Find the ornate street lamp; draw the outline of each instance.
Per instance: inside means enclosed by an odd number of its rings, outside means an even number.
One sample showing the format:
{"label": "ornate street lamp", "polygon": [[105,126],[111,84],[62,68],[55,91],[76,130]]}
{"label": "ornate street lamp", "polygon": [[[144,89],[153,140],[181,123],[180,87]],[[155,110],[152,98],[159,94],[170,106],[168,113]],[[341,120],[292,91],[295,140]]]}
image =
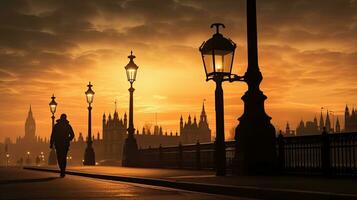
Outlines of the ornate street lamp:
{"label": "ornate street lamp", "polygon": [[243,78],[238,76],[231,73],[236,45],[233,41],[224,37],[219,31],[219,27],[221,26],[225,28],[224,24],[218,23],[211,24],[211,28],[216,27],[216,33],[210,39],[203,43],[199,49],[201,53],[204,67],[206,75],[206,81],[211,80],[215,81],[216,85],[215,96],[216,126],[215,156],[216,172],[216,176],[224,176],[226,172],[226,154],[225,149],[224,126],[224,114],[222,81],[229,81],[240,80]]}
{"label": "ornate street lamp", "polygon": [[[51,131],[53,130],[55,118],[54,114],[55,114],[57,106],[57,102],[55,100],[56,96],[55,98],[54,93],[51,98],[51,100],[49,104],[50,110],[50,111],[52,114],[51,118],[52,120],[52,126]],[[48,165],[55,165],[57,164],[56,153],[54,147],[52,147],[50,152],[48,161]]]}
{"label": "ornate street lamp", "polygon": [[84,160],[83,164],[86,165],[95,165],[95,154],[94,150],[92,146],[93,141],[92,143],[91,124],[91,114],[92,106],[94,95],[95,94],[92,88],[93,85],[89,82],[88,86],[87,84],[88,89],[85,93],[87,102],[88,104],[88,131],[87,146],[85,150]]}
{"label": "ornate street lamp", "polygon": [[223,94],[221,85],[222,81],[243,81],[247,83],[248,87],[248,91],[243,95],[242,99],[244,102],[244,113],[239,119],[240,122],[236,129],[235,139],[236,141],[236,148],[233,172],[237,174],[252,174],[271,173],[275,170],[276,164],[275,133],[275,127],[270,123],[271,118],[265,113],[264,102],[267,97],[262,92],[259,87],[263,78],[258,65],[257,37],[256,16],[256,0],[247,0],[247,32],[248,54],[248,69],[243,77],[231,74],[234,52],[236,45],[230,40],[223,37],[219,32],[219,26],[225,26],[221,24],[213,24],[211,27],[215,26],[218,32],[209,40],[201,45],[200,49],[205,69],[207,81],[212,79],[217,83],[216,94],[216,155],[216,175],[225,175],[225,156],[223,114]]}
{"label": "ornate street lamp", "polygon": [[[136,76],[138,67],[134,62],[134,58],[136,58],[132,53],[132,52],[131,50],[131,55],[128,56],[129,60],[130,59],[128,64],[125,67],[126,72],[128,81],[130,82],[131,86],[132,89],[132,85],[135,80],[136,80]],[[134,89],[133,90],[134,92]]]}
{"label": "ornate street lamp", "polygon": [[228,80],[231,80],[232,73],[231,75],[234,56],[236,45],[233,41],[224,37],[219,31],[219,27],[221,26],[225,28],[224,24],[218,23],[211,24],[211,28],[216,27],[216,33],[210,39],[203,43],[199,49],[201,53],[205,71],[206,75],[206,81],[210,80],[214,80],[216,82],[220,82]]}
{"label": "ornate street lamp", "polygon": [[57,105],[56,101],[55,100],[56,97],[55,97],[53,93],[53,96],[51,98],[51,102],[49,103],[50,111],[52,114],[52,120],[54,125],[54,119],[55,119],[54,115],[56,111]]}
{"label": "ornate street lamp", "polygon": [[138,67],[134,62],[134,58],[137,58],[132,54],[132,50],[131,53],[128,57],[130,59],[128,64],[125,67],[127,78],[130,83],[129,93],[130,93],[129,114],[129,126],[127,130],[128,132],[128,136],[125,141],[123,152],[123,163],[122,161],[123,166],[134,166],[135,161],[138,149],[136,140],[134,136],[135,130],[133,123],[133,91],[134,93],[133,83],[136,79],[136,76]]}

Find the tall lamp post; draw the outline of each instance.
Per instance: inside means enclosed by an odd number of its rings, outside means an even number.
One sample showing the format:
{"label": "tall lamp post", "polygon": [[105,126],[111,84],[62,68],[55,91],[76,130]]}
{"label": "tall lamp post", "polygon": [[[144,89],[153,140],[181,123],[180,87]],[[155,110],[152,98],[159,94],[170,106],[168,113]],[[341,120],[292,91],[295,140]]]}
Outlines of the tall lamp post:
{"label": "tall lamp post", "polygon": [[266,114],[264,106],[264,102],[267,98],[260,89],[260,84],[263,79],[262,73],[260,72],[258,62],[257,28],[256,15],[256,0],[247,0],[246,6],[247,10],[247,35],[248,57],[248,66],[247,71],[244,76],[245,81],[248,86],[248,90],[242,97],[244,104],[244,110],[243,114],[239,119],[240,122],[236,129],[235,138],[236,142],[235,165],[235,174],[269,174],[273,173],[277,165],[275,127],[270,123],[271,117]]}
{"label": "tall lamp post", "polygon": [[83,164],[86,165],[95,165],[95,153],[92,145],[93,141],[92,142],[91,123],[91,113],[92,107],[91,105],[93,101],[94,95],[95,94],[91,87],[93,86],[89,81],[89,83],[87,86],[88,88],[86,92],[85,91],[86,98],[88,105],[88,131],[87,146],[85,150],[84,160]]}
{"label": "tall lamp post", "polygon": [[[55,100],[56,96],[55,98],[54,93],[51,98],[51,100],[49,104],[50,110],[50,111],[52,114],[51,118],[52,120],[52,126],[51,131],[53,130],[55,118],[54,114],[55,114],[57,106],[57,102]],[[54,147],[52,147],[49,155],[48,161],[48,165],[55,165],[57,164],[56,153]]]}
{"label": "tall lamp post", "polygon": [[226,173],[226,154],[225,149],[224,126],[224,115],[223,100],[223,96],[222,81],[229,81],[233,80],[231,74],[234,55],[236,44],[231,40],[224,37],[219,31],[219,26],[226,27],[220,23],[211,24],[211,28],[216,27],[216,33],[207,41],[203,43],[199,49],[201,53],[206,75],[206,81],[211,80],[215,81],[216,85],[215,96],[216,126],[215,156],[216,176],[224,176]]}
{"label": "tall lamp post", "polygon": [[260,89],[259,86],[263,78],[258,66],[257,38],[256,15],[256,0],[247,0],[247,26],[248,60],[248,67],[244,76],[239,76],[231,73],[236,45],[233,41],[222,36],[219,32],[219,27],[225,25],[218,23],[212,24],[211,28],[216,27],[216,32],[211,39],[203,43],[199,49],[201,53],[206,75],[206,81],[213,80],[216,82],[215,102],[216,112],[216,175],[225,175],[225,167],[226,161],[224,135],[223,93],[221,85],[223,81],[243,81],[247,83],[248,87],[248,91],[243,95],[242,99],[244,102],[244,113],[239,119],[240,122],[236,129],[235,139],[236,145],[234,168],[233,172],[237,174],[265,174],[273,172],[276,165],[275,132],[275,128],[270,122],[271,118],[265,113],[264,104],[266,97]]}
{"label": "tall lamp post", "polygon": [[123,158],[122,165],[125,166],[134,166],[135,164],[135,160],[137,153],[138,149],[136,140],[134,136],[135,130],[133,123],[133,93],[134,91],[133,84],[136,79],[136,76],[138,67],[134,62],[134,58],[137,58],[132,54],[132,50],[131,53],[128,57],[130,59],[128,64],[125,67],[127,78],[130,83],[129,94],[130,92],[129,113],[129,126],[127,130],[128,132],[128,136],[125,141],[123,152]]}

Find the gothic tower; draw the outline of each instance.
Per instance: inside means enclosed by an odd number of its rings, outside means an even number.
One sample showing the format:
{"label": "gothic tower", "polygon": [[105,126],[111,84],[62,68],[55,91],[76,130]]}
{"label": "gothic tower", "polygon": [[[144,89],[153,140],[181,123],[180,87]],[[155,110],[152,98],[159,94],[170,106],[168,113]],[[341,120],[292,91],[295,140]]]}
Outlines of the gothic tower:
{"label": "gothic tower", "polygon": [[27,118],[25,124],[25,137],[24,137],[26,141],[31,142],[29,141],[34,142],[36,138],[35,134],[36,130],[36,126],[34,117],[33,116],[31,105],[30,106]]}
{"label": "gothic tower", "polygon": [[336,133],[340,133],[340,126],[339,119],[337,116],[336,127],[335,126]]}
{"label": "gothic tower", "polygon": [[205,122],[207,122],[207,115],[206,115],[204,102],[203,101],[202,109],[200,117],[200,121]]}
{"label": "gothic tower", "polygon": [[350,115],[348,106],[346,104],[345,111],[345,131],[348,131],[349,129],[349,117]]}
{"label": "gothic tower", "polygon": [[325,125],[324,126],[324,121],[323,116],[321,111],[320,117],[319,128],[320,132],[322,132]]}
{"label": "gothic tower", "polygon": [[316,116],[315,115],[314,119],[313,123],[314,121],[314,126],[318,127],[318,124]]}
{"label": "gothic tower", "polygon": [[202,110],[200,116],[199,127],[207,127],[208,129],[207,115],[205,111],[205,106],[203,101]]}
{"label": "gothic tower", "polygon": [[104,131],[106,123],[106,117],[105,113],[103,113],[102,124],[103,136],[104,138],[104,133],[105,135]]}
{"label": "gothic tower", "polygon": [[329,117],[329,113],[327,109],[326,119],[325,126],[326,126],[326,130],[327,132],[331,132],[332,131],[331,126],[330,118]]}
{"label": "gothic tower", "polygon": [[290,135],[291,131],[290,130],[289,124],[287,121],[285,133],[286,135]]}
{"label": "gothic tower", "polygon": [[184,127],[183,122],[183,118],[181,114],[180,121],[180,136],[182,134],[183,128]]}
{"label": "gothic tower", "polygon": [[199,119],[194,115],[192,119],[190,114],[188,117],[188,120],[184,122],[183,118],[181,114],[180,121],[180,141],[185,144],[195,143],[198,141],[202,143],[211,141],[211,131],[208,124],[207,117],[204,104],[203,104],[201,113]]}

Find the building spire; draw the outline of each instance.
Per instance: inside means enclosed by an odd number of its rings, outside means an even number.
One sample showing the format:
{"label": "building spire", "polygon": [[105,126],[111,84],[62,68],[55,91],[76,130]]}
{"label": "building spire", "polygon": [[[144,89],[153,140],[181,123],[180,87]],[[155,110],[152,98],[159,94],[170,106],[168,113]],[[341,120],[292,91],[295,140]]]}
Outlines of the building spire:
{"label": "building spire", "polygon": [[291,133],[290,129],[289,122],[287,122],[286,127],[285,133],[286,135],[290,135],[290,131]]}
{"label": "building spire", "polygon": [[335,128],[336,132],[339,133],[340,131],[340,125],[338,115],[337,118]]}
{"label": "building spire", "polygon": [[326,115],[326,119],[325,126],[327,131],[330,132],[331,130],[331,124],[329,116],[329,112],[328,109]]}
{"label": "building spire", "polygon": [[324,121],[322,113],[322,112],[321,110],[320,116],[320,120],[319,124],[320,132],[322,132],[325,125],[324,126]]}
{"label": "building spire", "polygon": [[116,98],[114,102],[115,104],[115,113],[117,110],[117,102]]}
{"label": "building spire", "polygon": [[203,101],[201,114],[200,117],[200,122],[206,122],[207,121],[207,117],[205,109],[205,104],[203,103],[207,100],[205,98]]}
{"label": "building spire", "polygon": [[33,116],[31,104],[30,105],[27,118],[26,117],[25,128],[25,138],[30,140],[33,141],[34,141],[36,137],[35,135],[36,129],[36,125],[35,120]]}
{"label": "building spire", "polygon": [[30,103],[29,112],[28,111],[29,115],[33,116],[32,115],[32,105]]}

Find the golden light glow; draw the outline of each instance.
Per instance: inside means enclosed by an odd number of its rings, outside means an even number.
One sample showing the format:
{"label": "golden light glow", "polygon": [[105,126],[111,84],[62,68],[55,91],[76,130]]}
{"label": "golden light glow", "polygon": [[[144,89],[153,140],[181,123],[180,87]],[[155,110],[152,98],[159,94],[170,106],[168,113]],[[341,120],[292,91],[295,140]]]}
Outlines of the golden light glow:
{"label": "golden light glow", "polygon": [[[87,103],[83,96],[84,88],[88,80],[93,81],[96,93],[96,100],[93,104],[92,117],[93,132],[102,132],[102,115],[114,112],[116,98],[119,115],[128,114],[129,97],[127,75],[123,68],[128,64],[128,52],[133,51],[136,57],[135,62],[140,68],[140,76],[135,83],[134,109],[135,115],[134,122],[135,128],[141,130],[144,123],[154,123],[156,112],[158,122],[166,131],[179,131],[179,118],[181,113],[185,119],[189,114],[199,116],[203,100],[206,99],[206,110],[211,130],[215,130],[214,91],[215,87],[214,83],[205,81],[205,73],[198,47],[213,35],[208,26],[217,20],[226,24],[226,28],[221,30],[222,34],[228,37],[238,44],[235,54],[232,74],[244,75],[247,67],[247,61],[244,1],[233,1],[227,4],[219,1],[193,1],[189,4],[185,1],[174,1],[170,4],[159,4],[154,8],[134,0],[119,4],[113,9],[102,1],[93,2],[81,1],[81,8],[93,8],[81,13],[70,3],[43,4],[39,1],[28,1],[27,11],[22,11],[16,3],[7,6],[15,12],[9,12],[10,22],[0,24],[2,31],[0,41],[14,41],[0,44],[0,91],[2,95],[0,106],[0,140],[10,136],[13,141],[19,136],[24,137],[24,124],[30,104],[36,121],[36,135],[49,138],[51,131],[51,115],[48,111],[49,97],[55,92],[58,105],[56,119],[62,112],[66,114],[77,136],[87,131]],[[259,66],[264,78],[261,87],[267,97],[265,108],[277,129],[284,129],[288,120],[293,130],[301,119],[310,120],[319,115],[321,106],[333,111],[343,125],[343,110],[346,104],[357,107],[357,72],[356,68],[357,42],[354,15],[357,1],[336,1],[323,7],[314,1],[296,1],[300,3],[287,4],[283,1],[274,1],[274,6],[268,1],[259,1],[258,6],[258,22]],[[231,139],[239,118],[243,111],[243,103],[241,97],[247,89],[246,83],[224,83],[224,98],[226,138]],[[225,60],[218,61],[215,69],[225,71],[226,64],[230,63],[229,56]],[[339,16],[325,11],[329,8],[339,7],[344,14]],[[58,13],[64,11],[69,14],[58,16]],[[295,9],[294,6],[300,6],[307,9]],[[311,10],[317,17],[311,18]],[[59,16],[62,23],[56,23]],[[208,66],[208,70],[213,70],[212,66]],[[159,9],[162,15],[156,14]],[[204,57],[208,61],[213,59]]]}
{"label": "golden light glow", "polygon": [[215,58],[215,62],[216,72],[224,72],[223,68],[224,64],[223,56],[219,55],[216,55]]}
{"label": "golden light glow", "polygon": [[55,113],[56,109],[57,106],[55,105],[50,105],[50,109],[52,113]]}

